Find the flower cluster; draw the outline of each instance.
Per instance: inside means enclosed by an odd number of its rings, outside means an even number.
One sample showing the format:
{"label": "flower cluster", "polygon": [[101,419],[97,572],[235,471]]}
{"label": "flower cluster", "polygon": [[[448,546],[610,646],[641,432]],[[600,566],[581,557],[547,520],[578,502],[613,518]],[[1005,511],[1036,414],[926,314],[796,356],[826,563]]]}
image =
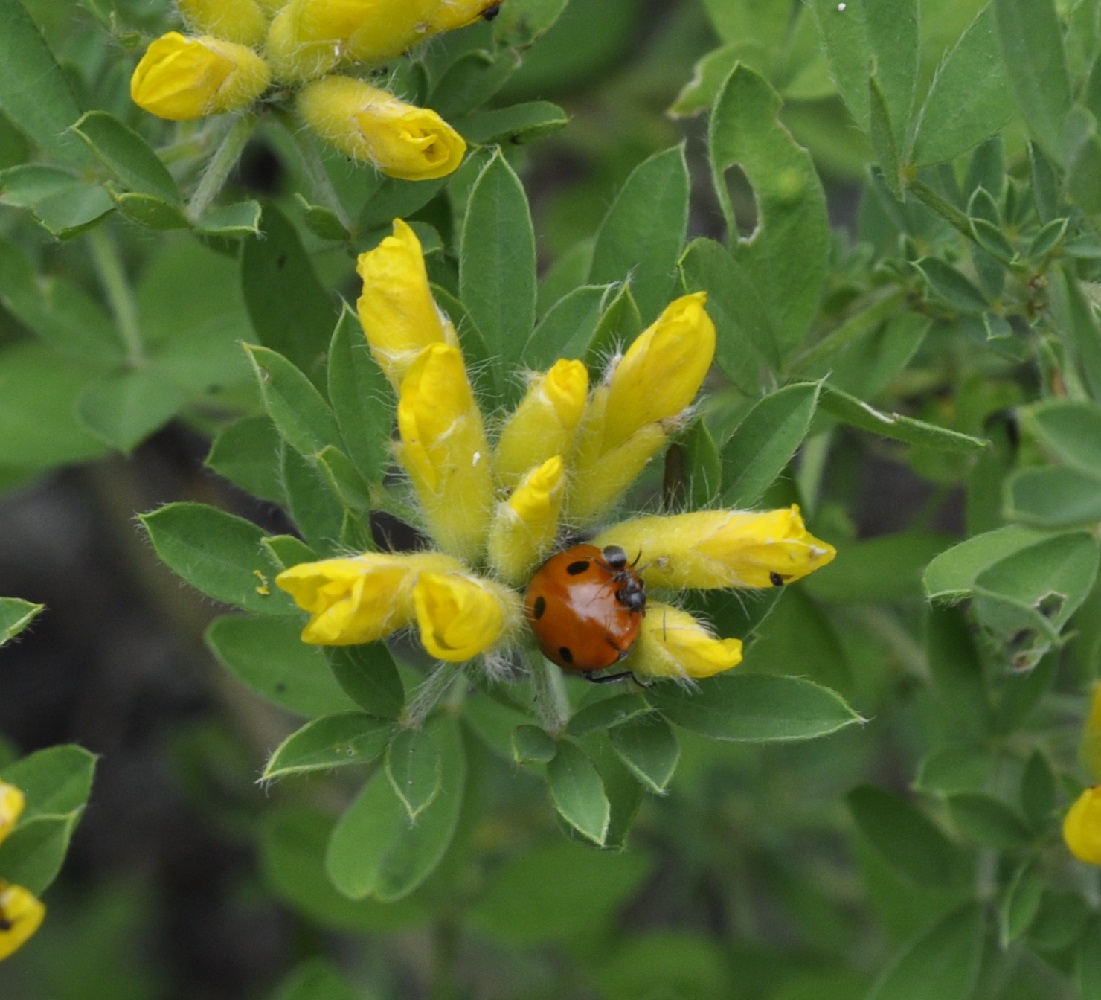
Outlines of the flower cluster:
{"label": "flower cluster", "polygon": [[[35,933],[45,916],[45,907],[31,892],[20,886],[11,884],[0,878],[0,960],[7,958]],[[25,804],[25,798],[21,790],[13,785],[0,781],[0,843],[13,830]]]}
{"label": "flower cluster", "polygon": [[[718,510],[634,518],[604,526],[622,494],[688,416],[715,352],[715,330],[700,292],[679,297],[620,355],[612,359],[598,385],[590,386],[586,366],[577,360],[560,359],[546,371],[530,374],[523,398],[491,436],[475,398],[455,328],[431,295],[420,244],[410,226],[396,219],[393,234],[357,260],[362,289],[357,311],[372,355],[398,395],[396,455],[415,493],[424,528],[437,550],[412,553],[374,552],[295,565],[276,579],[310,617],[301,638],[310,644],[339,645],[376,641],[406,626],[415,628],[425,649],[438,660],[460,662],[484,654],[490,662],[516,646],[533,646],[520,595],[542,563],[569,537],[590,535],[597,546],[614,545],[639,556],[646,583],[655,589],[770,587],[796,580],[831,561],[835,549],[808,533],[796,507],[760,513]],[[651,599],[633,647],[621,666],[639,676],[703,678],[735,666],[743,655],[740,639],[718,637],[704,624],[679,607]]]}
{"label": "flower cluster", "polygon": [[151,43],[131,76],[131,99],[146,111],[168,120],[181,121],[245,109],[274,84],[297,89],[297,113],[318,136],[350,157],[372,163],[385,174],[404,179],[427,179],[445,176],[457,168],[466,150],[462,137],[433,111],[415,107],[353,76],[332,73],[354,64],[375,65],[401,54],[429,36],[465,26],[497,10],[495,0],[177,0],[191,33],[168,32]]}

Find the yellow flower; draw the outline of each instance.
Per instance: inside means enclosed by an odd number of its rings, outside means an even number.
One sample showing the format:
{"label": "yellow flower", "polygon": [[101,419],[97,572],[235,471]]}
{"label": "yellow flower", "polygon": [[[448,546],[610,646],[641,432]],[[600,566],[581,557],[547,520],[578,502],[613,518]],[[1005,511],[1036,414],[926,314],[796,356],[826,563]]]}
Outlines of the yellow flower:
{"label": "yellow flower", "polygon": [[190,27],[201,34],[211,35],[224,40],[248,46],[259,46],[264,40],[268,26],[267,14],[255,0],[178,0],[179,9]]}
{"label": "yellow flower", "polygon": [[414,232],[402,219],[394,219],[394,234],[385,238],[372,250],[360,254],[357,260],[357,271],[362,281],[362,292],[357,302],[358,315],[374,359],[396,389],[420,351],[429,344],[441,342],[458,348],[458,339],[452,323],[438,308],[430,291],[421,245]]}
{"label": "yellow flower", "polygon": [[490,580],[461,573],[423,573],[418,579],[413,591],[413,600],[422,643],[430,654],[444,661],[459,662],[471,659],[498,644],[521,620],[519,599],[515,592]]}
{"label": "yellow flower", "polygon": [[1082,743],[1080,748],[1081,756],[1094,779],[1101,781],[1101,683],[1094,687],[1091,702],[1090,711],[1085,724]]}
{"label": "yellow flower", "polygon": [[1063,837],[1068,848],[1075,857],[1084,862],[1095,865],[1101,865],[1101,786],[1095,785],[1084,790],[1066,814],[1063,824]]}
{"label": "yellow flower", "polygon": [[154,41],[136,67],[131,78],[131,98],[143,109],[164,119],[182,121],[244,108],[260,96],[270,83],[271,76],[267,63],[246,46],[208,36],[189,38],[172,31]]}
{"label": "yellow flower", "polygon": [[720,639],[690,614],[680,609],[650,600],[636,645],[624,666],[640,676],[688,679],[703,679],[732,668],[742,661],[742,642],[735,638]]}
{"label": "yellow flower", "polygon": [[419,575],[424,572],[446,573],[461,567],[457,561],[439,553],[367,553],[359,556],[329,559],[296,565],[278,575],[275,583],[291,595],[300,608],[310,613],[311,617],[302,634],[302,641],[317,645],[347,645],[376,641],[414,621],[412,590]]}
{"label": "yellow flower", "polygon": [[45,907],[32,893],[18,885],[12,885],[0,879],[0,960],[7,958],[31,937],[39,927],[45,915]]}
{"label": "yellow flower", "polygon": [[409,475],[423,507],[431,534],[441,549],[473,564],[483,554],[492,506],[493,486],[489,465],[489,454],[481,414],[473,395],[458,348],[436,342],[423,349],[401,383],[397,412],[399,436],[398,456]]}
{"label": "yellow flower", "polygon": [[420,180],[442,177],[454,171],[462,161],[466,146],[463,138],[432,110],[419,108],[401,101],[385,91],[349,77],[329,76],[309,83],[298,95],[298,109],[303,119],[322,139],[350,157],[371,163],[383,173],[399,179]]}
{"label": "yellow flower", "polygon": [[461,28],[473,23],[483,17],[487,18],[493,17],[502,0],[443,0],[429,21],[429,33],[444,32]]}
{"label": "yellow flower", "polygon": [[0,843],[12,831],[25,806],[25,797],[22,791],[16,786],[0,781]]}
{"label": "yellow flower", "polygon": [[488,561],[500,578],[516,586],[521,585],[534,567],[545,558],[555,540],[566,485],[564,464],[560,455],[553,455],[541,465],[534,468],[523,478],[508,500],[497,505],[488,540]]}
{"label": "yellow flower", "polygon": [[797,506],[762,512],[717,510],[693,512],[679,515],[642,517],[621,522],[596,537],[594,545],[617,544],[632,554],[641,554],[647,582],[653,587],[677,589],[694,588],[767,587],[790,583],[831,562],[837,552],[832,546],[808,533]]}
{"label": "yellow flower", "polygon": [[695,398],[710,366],[715,348],[715,328],[704,308],[706,293],[698,292],[677,298],[612,367],[604,384],[596,389],[581,426],[575,463],[577,483],[568,500],[569,518],[587,524],[601,517],[652,458]]}
{"label": "yellow flower", "polygon": [[429,20],[441,0],[290,0],[274,18],[268,37],[266,51],[280,80],[301,81],[321,75],[343,61],[378,62],[397,56],[424,38],[428,31]]}
{"label": "yellow flower", "polygon": [[536,375],[532,380],[522,401],[502,429],[493,457],[494,470],[500,484],[513,487],[524,474],[553,455],[567,455],[570,451],[585,407],[588,388],[588,372],[581,361],[560,359],[547,372]]}

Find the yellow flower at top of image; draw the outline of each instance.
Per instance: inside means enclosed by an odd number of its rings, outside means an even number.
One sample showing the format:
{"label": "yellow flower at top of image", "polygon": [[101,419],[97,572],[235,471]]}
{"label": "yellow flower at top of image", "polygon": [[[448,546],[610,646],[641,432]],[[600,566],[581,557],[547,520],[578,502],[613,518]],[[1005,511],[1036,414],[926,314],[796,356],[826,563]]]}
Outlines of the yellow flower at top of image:
{"label": "yellow flower at top of image", "polygon": [[[797,506],[762,512],[715,510],[619,519],[613,515],[627,488],[689,416],[714,354],[715,330],[700,291],[676,298],[591,387],[584,363],[561,358],[543,372],[529,373],[523,399],[511,413],[492,420],[479,407],[454,326],[432,296],[419,239],[408,225],[395,219],[394,234],[357,258],[362,287],[358,310],[367,344],[397,394],[397,460],[405,475],[429,549],[318,560],[288,568],[276,580],[310,616],[302,640],[331,646],[376,640],[407,627],[416,631],[426,652],[441,661],[456,663],[537,645],[558,665],[589,677],[612,665],[640,677],[699,680],[732,668],[742,660],[742,641],[718,636],[710,627],[676,605],[646,599],[645,589],[770,588],[798,580],[833,560],[835,548],[808,532]],[[403,567],[393,603],[368,597],[387,591],[373,581],[377,562]],[[432,558],[452,561],[449,570],[427,565]],[[579,535],[593,537],[592,545],[569,546]]]}
{"label": "yellow flower at top of image", "polygon": [[[0,872],[0,960],[7,958],[25,943],[37,930],[45,915],[45,906],[26,888],[6,882]],[[12,784],[0,781],[0,843],[12,832],[25,806],[24,792]]]}

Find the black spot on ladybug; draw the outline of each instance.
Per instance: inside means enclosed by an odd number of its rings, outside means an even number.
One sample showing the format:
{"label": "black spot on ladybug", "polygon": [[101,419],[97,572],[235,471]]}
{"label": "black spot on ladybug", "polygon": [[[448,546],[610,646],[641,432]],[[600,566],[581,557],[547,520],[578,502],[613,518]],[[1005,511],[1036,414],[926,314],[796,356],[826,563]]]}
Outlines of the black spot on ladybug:
{"label": "black spot on ladybug", "polygon": [[591,564],[590,560],[579,560],[570,563],[566,568],[567,574],[574,576],[581,575],[587,571]]}
{"label": "black spot on ladybug", "polygon": [[563,646],[558,649],[560,658],[565,664],[573,664],[573,654],[569,647]]}
{"label": "black spot on ladybug", "polygon": [[545,612],[546,608],[546,599],[542,596],[538,596],[534,602],[532,608],[532,615],[537,620],[541,618]]}
{"label": "black spot on ladybug", "polygon": [[785,585],[785,578],[780,574],[774,571],[769,573],[769,578],[772,585],[777,587]]}

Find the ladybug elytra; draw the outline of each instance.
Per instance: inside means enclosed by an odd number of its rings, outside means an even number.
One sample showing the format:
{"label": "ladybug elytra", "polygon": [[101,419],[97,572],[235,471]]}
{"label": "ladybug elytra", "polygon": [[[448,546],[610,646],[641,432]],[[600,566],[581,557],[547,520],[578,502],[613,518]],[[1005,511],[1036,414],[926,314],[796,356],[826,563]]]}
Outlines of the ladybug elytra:
{"label": "ladybug elytra", "polygon": [[591,679],[591,673],[613,665],[629,653],[638,635],[646,603],[644,584],[622,547],[610,545],[602,549],[590,544],[578,544],[549,558],[532,578],[524,597],[525,612],[544,656],[564,669],[576,671]]}

